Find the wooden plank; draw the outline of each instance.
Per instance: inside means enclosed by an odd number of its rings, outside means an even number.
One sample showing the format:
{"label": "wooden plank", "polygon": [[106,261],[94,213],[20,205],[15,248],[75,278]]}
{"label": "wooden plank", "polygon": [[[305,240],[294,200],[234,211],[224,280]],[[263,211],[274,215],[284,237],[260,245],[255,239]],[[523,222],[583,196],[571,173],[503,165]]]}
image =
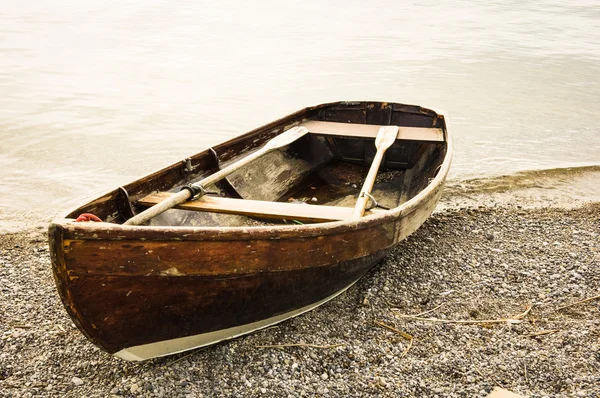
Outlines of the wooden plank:
{"label": "wooden plank", "polygon": [[[378,132],[382,125],[374,125],[347,123],[328,122],[308,120],[301,123],[300,126],[306,127],[311,134],[342,136],[364,138],[376,138]],[[400,125],[397,140],[423,141],[430,142],[444,142],[444,135],[442,129],[438,128],[406,127]]]}
{"label": "wooden plank", "polygon": [[[205,196],[196,200],[185,202],[175,207],[178,209],[242,215],[253,217],[296,220],[307,222],[321,222],[345,220],[351,219],[353,208],[347,207],[326,206],[316,205],[287,203],[227,198],[210,196]],[[150,207],[170,197],[174,193],[162,192],[158,192],[149,195],[139,200],[137,205]]]}

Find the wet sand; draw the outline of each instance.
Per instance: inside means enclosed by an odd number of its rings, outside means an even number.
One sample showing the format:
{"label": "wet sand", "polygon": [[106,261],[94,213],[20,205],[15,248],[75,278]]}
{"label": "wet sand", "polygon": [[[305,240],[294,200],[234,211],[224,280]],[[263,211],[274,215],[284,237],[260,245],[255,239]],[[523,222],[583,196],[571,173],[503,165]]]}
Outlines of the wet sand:
{"label": "wet sand", "polygon": [[459,208],[450,194],[429,221],[347,292],[314,311],[255,334],[196,351],[140,363],[128,363],[105,354],[88,342],[72,323],[61,304],[52,281],[44,225],[4,235],[0,245],[0,397],[206,397],[213,396],[268,397],[293,396],[371,396],[484,397],[495,385],[531,397],[595,396],[600,390],[600,300],[580,301],[600,294],[600,204],[578,203],[565,210],[550,201],[539,200],[527,208],[499,204],[499,199],[490,194]]}

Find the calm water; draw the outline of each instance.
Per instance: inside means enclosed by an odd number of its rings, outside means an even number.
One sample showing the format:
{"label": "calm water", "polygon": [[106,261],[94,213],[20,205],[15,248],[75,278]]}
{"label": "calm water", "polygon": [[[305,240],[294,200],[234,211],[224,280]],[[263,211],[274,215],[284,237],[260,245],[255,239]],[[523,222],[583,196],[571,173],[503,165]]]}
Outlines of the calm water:
{"label": "calm water", "polygon": [[451,175],[454,179],[490,176],[528,170],[600,164],[600,4],[597,0],[583,1],[467,1],[331,1],[177,2],[173,1],[115,2],[106,1],[38,2],[28,5],[20,1],[4,0],[0,14],[0,221],[33,214],[47,220],[88,198],[300,108],[327,101],[372,99],[419,104],[447,110],[453,120],[456,152]]}

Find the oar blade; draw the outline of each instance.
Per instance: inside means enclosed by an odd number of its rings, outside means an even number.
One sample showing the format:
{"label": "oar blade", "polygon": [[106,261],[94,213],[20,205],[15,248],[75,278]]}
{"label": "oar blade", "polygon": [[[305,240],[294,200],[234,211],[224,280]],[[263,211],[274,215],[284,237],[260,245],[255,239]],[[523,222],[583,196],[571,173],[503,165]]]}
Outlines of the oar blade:
{"label": "oar blade", "polygon": [[301,126],[296,126],[286,131],[275,137],[265,144],[264,148],[269,150],[281,148],[290,144],[297,140],[303,136],[308,133],[308,128]]}
{"label": "oar blade", "polygon": [[395,141],[397,137],[399,129],[398,126],[382,126],[379,130],[375,141],[375,145],[378,150],[385,150],[389,148]]}

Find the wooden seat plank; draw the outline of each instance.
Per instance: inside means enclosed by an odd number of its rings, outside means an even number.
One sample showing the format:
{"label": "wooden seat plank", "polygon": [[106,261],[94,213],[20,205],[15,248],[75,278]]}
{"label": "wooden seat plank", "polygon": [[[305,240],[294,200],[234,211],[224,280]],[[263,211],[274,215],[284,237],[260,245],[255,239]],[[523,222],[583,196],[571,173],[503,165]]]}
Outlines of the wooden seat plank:
{"label": "wooden seat plank", "polygon": [[[376,138],[378,131],[383,126],[379,125],[356,124],[352,123],[326,122],[310,120],[306,120],[299,125],[306,127],[310,133],[320,135],[327,135],[342,136],[362,138]],[[432,142],[444,142],[444,138],[443,129],[437,128],[405,127],[400,125],[397,140],[408,140]]]}
{"label": "wooden seat plank", "polygon": [[[204,196],[196,200],[185,202],[174,207],[178,209],[242,215],[246,216],[264,218],[297,220],[307,222],[321,222],[345,220],[351,219],[353,211],[352,207],[342,207],[276,202],[263,201],[217,197],[213,196]],[[137,205],[150,207],[170,197],[174,193],[164,192],[158,192],[149,195],[139,200]],[[379,209],[372,209],[376,211]]]}

